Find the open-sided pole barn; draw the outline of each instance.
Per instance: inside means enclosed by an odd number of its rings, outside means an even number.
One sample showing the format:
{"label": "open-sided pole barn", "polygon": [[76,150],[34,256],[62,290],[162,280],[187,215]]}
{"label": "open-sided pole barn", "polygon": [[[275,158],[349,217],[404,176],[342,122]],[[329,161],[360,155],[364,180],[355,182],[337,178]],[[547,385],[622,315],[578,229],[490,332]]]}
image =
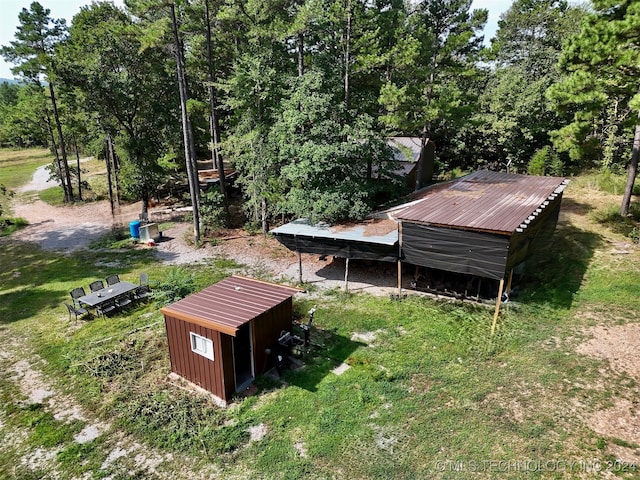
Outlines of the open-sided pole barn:
{"label": "open-sided pole barn", "polygon": [[297,221],[271,230],[275,237],[287,247],[298,252],[377,260],[398,262],[398,289],[401,290],[402,263],[491,279],[500,281],[492,330],[495,326],[503,292],[509,289],[513,268],[524,260],[538,239],[553,234],[561,206],[562,193],[569,180],[557,177],[543,177],[487,171],[479,171],[457,179],[431,186],[413,194],[410,201],[374,215],[389,217],[397,222],[396,228],[382,236],[368,236],[363,233],[366,226],[351,226],[347,229],[323,225],[313,226]]}

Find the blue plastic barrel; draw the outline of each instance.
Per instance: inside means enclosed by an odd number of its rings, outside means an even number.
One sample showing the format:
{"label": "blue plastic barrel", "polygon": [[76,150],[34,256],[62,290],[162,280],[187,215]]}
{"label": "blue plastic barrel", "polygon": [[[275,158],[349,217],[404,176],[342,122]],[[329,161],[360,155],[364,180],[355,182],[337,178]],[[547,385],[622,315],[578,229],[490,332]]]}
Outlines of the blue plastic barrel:
{"label": "blue plastic barrel", "polygon": [[140,236],[140,226],[141,222],[138,220],[134,220],[136,221],[131,221],[129,225],[130,232],[130,236],[133,238],[139,238]]}

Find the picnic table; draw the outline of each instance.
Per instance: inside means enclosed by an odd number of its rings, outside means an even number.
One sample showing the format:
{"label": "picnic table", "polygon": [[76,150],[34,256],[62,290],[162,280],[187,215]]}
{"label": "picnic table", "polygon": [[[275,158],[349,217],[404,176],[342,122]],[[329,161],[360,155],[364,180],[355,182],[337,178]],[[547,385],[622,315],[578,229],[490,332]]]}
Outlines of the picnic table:
{"label": "picnic table", "polygon": [[93,308],[98,307],[102,304],[111,301],[135,291],[138,287],[138,285],[130,282],[121,281],[119,282],[78,298],[78,302]]}

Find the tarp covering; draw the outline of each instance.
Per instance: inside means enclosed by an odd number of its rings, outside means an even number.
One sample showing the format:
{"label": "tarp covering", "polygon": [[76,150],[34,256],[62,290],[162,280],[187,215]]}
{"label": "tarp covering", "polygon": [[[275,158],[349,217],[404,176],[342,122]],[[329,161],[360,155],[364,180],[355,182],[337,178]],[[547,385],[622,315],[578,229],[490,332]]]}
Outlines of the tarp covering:
{"label": "tarp covering", "polygon": [[402,229],[402,261],[417,265],[443,270],[495,279],[502,279],[506,268],[509,246],[509,237],[500,235],[446,228],[429,226],[408,222],[403,222]]}
{"label": "tarp covering", "polygon": [[398,257],[398,234],[396,221],[390,220],[375,220],[352,225],[331,226],[324,224],[312,225],[305,219],[300,219],[270,230],[277,240],[291,250],[303,253],[333,256],[342,258],[375,260],[382,261],[396,261]]}
{"label": "tarp covering", "polygon": [[357,259],[363,259],[394,262],[398,260],[398,246],[397,242],[393,245],[378,243],[370,243],[362,241],[343,239],[338,239],[298,236],[283,234],[275,234],[277,240],[291,250],[303,253],[333,256],[342,258]]}
{"label": "tarp covering", "polygon": [[523,232],[516,232],[510,237],[509,256],[507,264],[507,270],[510,270],[523,261],[538,244],[552,236],[556,226],[559,215],[561,204],[561,196],[551,203],[547,208],[531,222]]}

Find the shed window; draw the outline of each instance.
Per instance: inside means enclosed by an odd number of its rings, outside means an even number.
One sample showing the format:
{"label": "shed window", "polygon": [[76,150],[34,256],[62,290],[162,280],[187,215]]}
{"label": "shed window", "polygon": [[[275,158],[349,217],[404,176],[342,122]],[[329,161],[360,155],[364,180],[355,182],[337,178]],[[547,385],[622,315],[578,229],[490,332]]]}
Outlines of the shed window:
{"label": "shed window", "polygon": [[209,359],[214,361],[213,341],[207,338],[197,334],[193,332],[190,332],[191,346],[192,351]]}

